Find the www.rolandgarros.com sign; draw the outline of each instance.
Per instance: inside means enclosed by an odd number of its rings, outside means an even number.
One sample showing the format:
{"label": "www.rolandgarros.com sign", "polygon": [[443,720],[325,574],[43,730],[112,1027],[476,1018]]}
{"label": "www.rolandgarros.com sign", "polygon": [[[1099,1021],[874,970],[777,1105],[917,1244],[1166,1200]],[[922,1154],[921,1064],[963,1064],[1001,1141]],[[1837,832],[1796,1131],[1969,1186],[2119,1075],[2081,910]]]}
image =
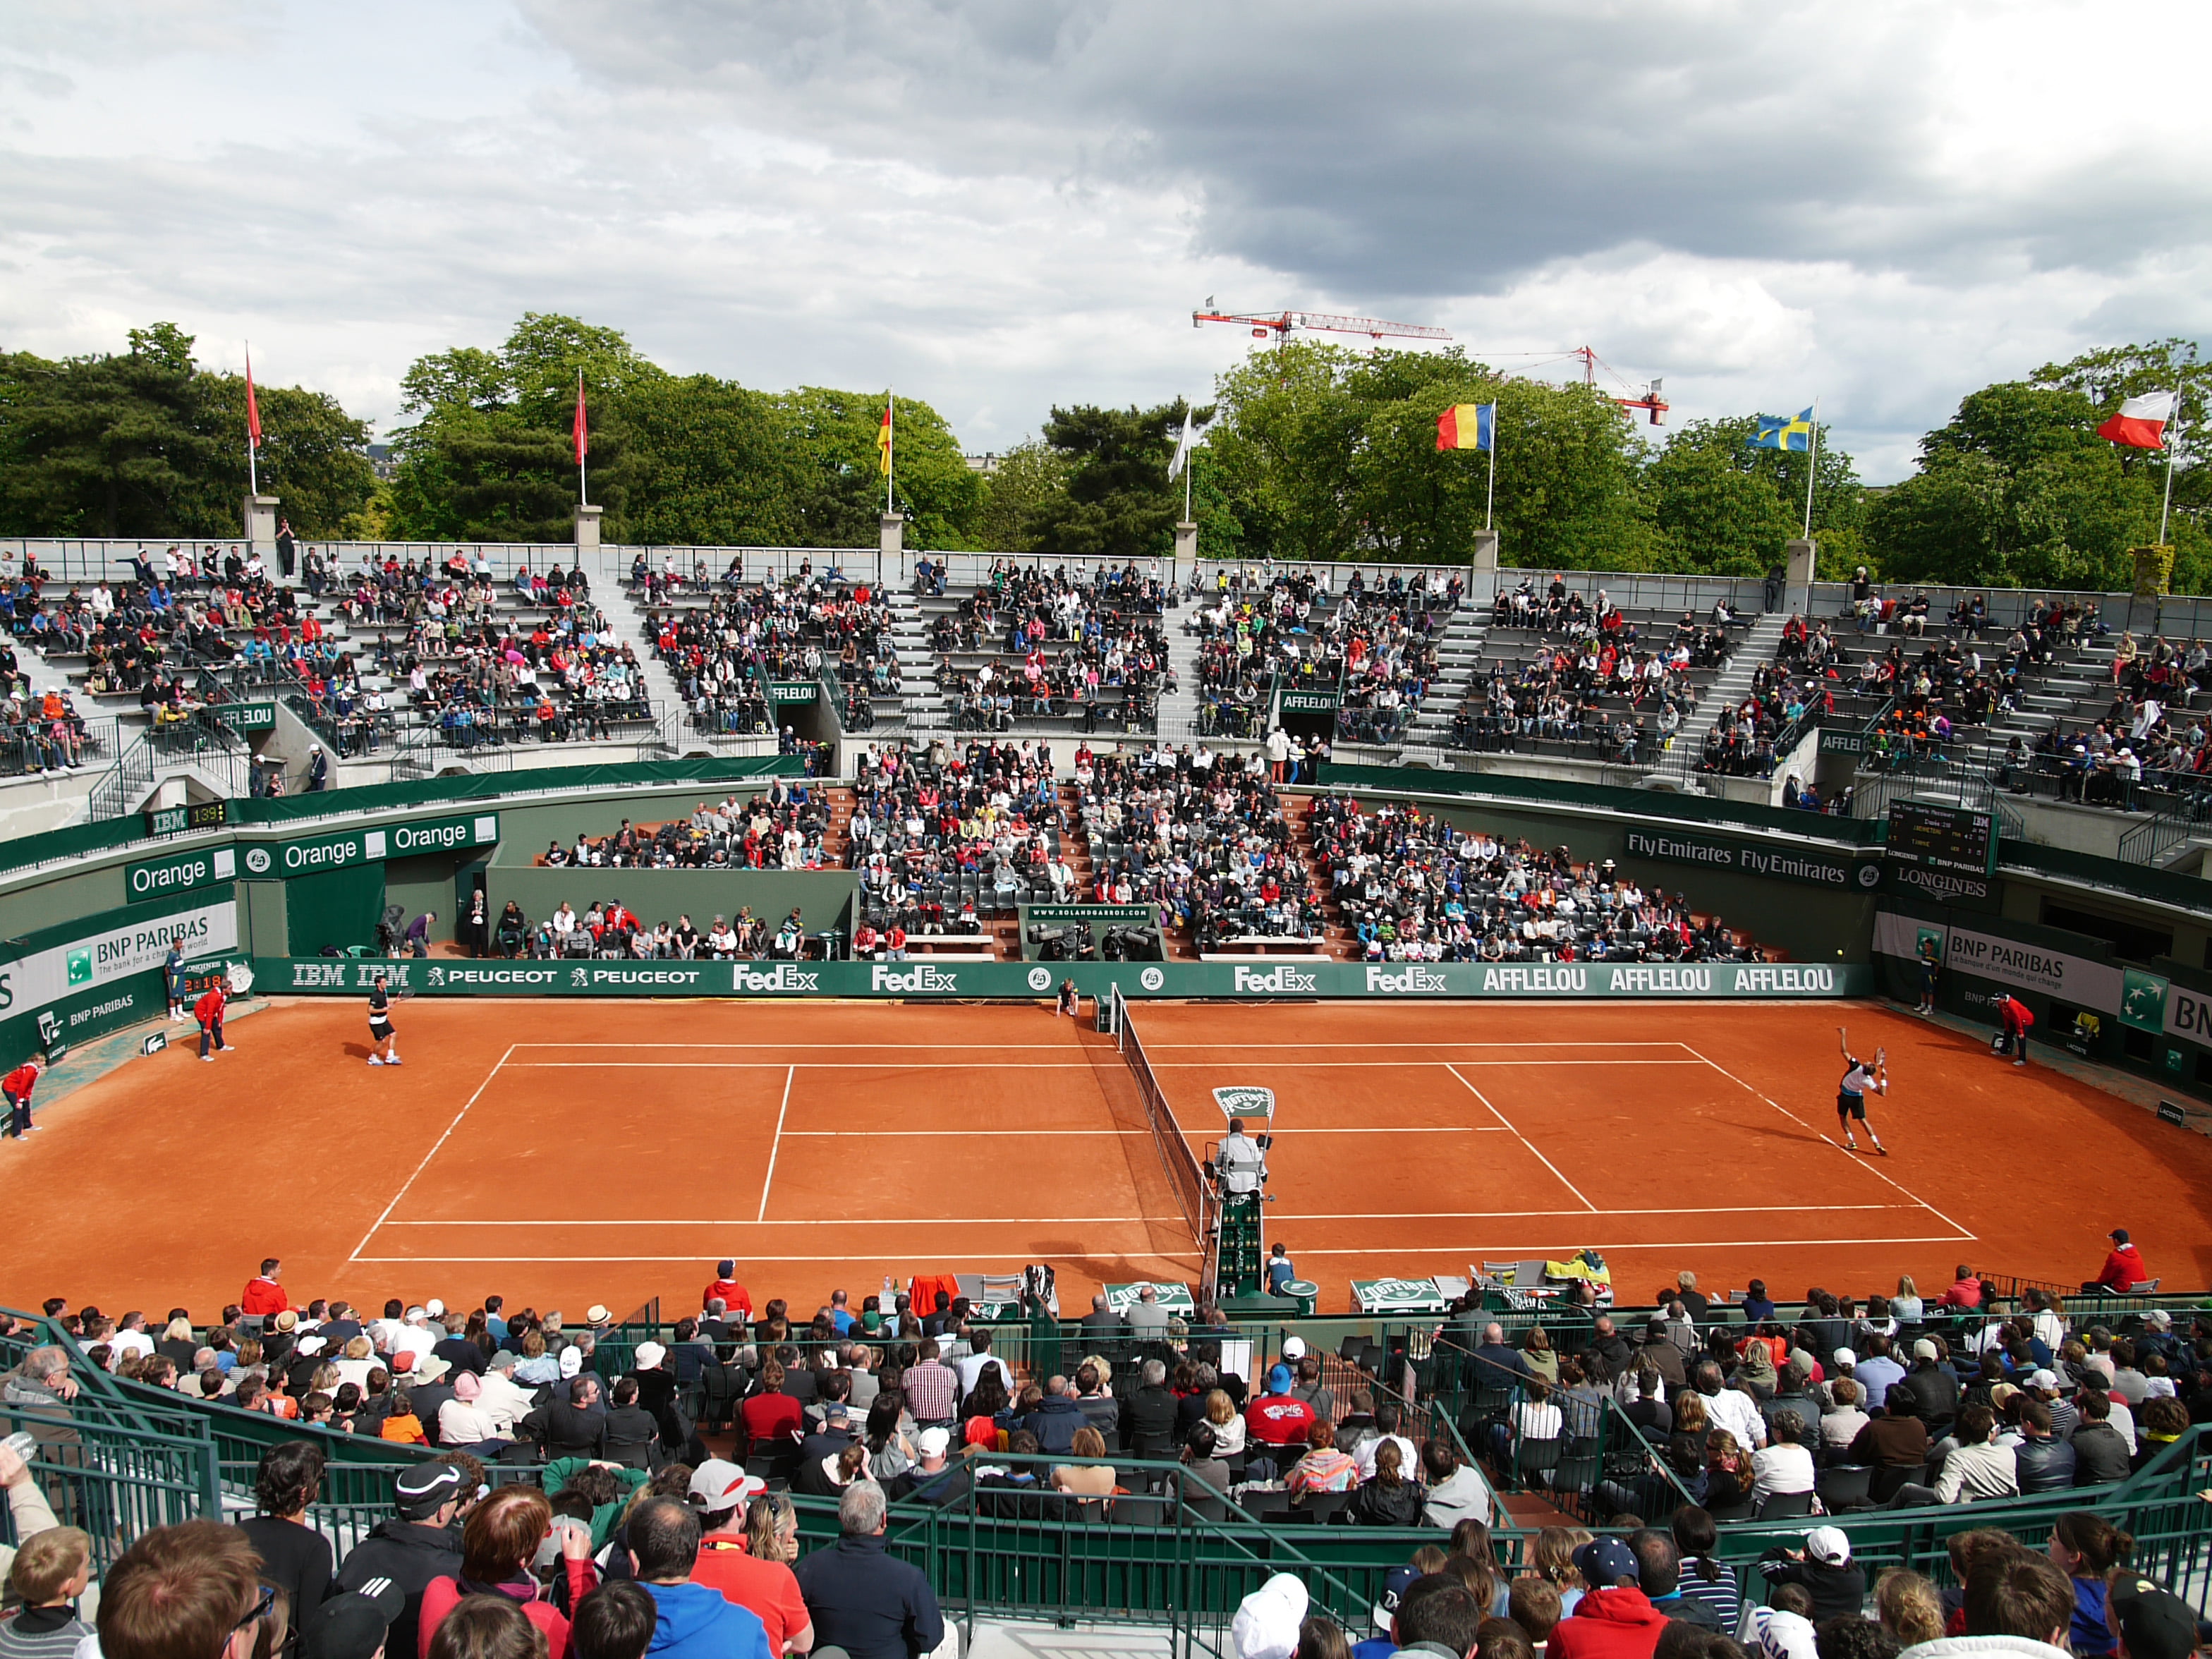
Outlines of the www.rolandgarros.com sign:
{"label": "www.rolandgarros.com sign", "polygon": [[1839,854],[1808,848],[1759,845],[1753,842],[1717,838],[1681,831],[1632,828],[1626,831],[1626,857],[1692,864],[1753,876],[1796,881],[1840,891],[1873,893],[1883,881],[1883,866],[1879,855]]}
{"label": "www.rolandgarros.com sign", "polygon": [[380,969],[397,986],[426,995],[809,997],[946,1000],[1027,1000],[1051,996],[1062,978],[1073,978],[1081,995],[1100,996],[1117,984],[1126,997],[1267,1000],[1449,998],[1711,999],[1818,999],[1869,995],[1875,988],[1872,969],[1857,963],[1368,963],[1314,960],[1258,965],[1184,963],[978,963],[721,961],[646,963],[315,958],[253,958],[257,988],[266,994],[366,995]]}

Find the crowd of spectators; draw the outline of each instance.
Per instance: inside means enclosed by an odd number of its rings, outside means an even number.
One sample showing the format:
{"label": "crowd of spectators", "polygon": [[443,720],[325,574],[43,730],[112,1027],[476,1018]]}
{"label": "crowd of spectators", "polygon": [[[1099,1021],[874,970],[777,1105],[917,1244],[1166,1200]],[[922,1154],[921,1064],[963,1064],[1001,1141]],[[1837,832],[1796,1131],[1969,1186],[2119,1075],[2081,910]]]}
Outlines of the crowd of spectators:
{"label": "crowd of spectators", "polygon": [[644,623],[657,653],[674,675],[696,728],[729,735],[769,731],[773,719],[763,681],[817,684],[828,669],[842,693],[842,719],[847,730],[866,730],[874,723],[872,697],[900,696],[903,688],[887,596],[864,579],[848,581],[835,566],[816,573],[810,559],[792,576],[780,580],[767,573],[749,586],[739,559],[734,558],[718,584],[705,581],[703,565],[696,568],[689,589],[705,603],[680,605],[687,586],[672,572],[633,567],[632,582],[649,606]]}
{"label": "crowd of spectators", "polygon": [[1162,744],[1096,755],[1086,747],[1078,751],[1074,780],[1098,890],[1112,892],[1114,902],[1156,901],[1168,918],[1190,930],[1202,954],[1243,935],[1318,939],[1323,932],[1318,903],[1267,763],[1260,756],[1213,755],[1200,745],[1174,750]]}
{"label": "crowd of spectators", "polygon": [[1757,946],[1731,932],[1718,915],[1695,916],[1683,894],[1645,889],[1618,871],[1612,861],[1577,864],[1565,847],[1549,852],[1459,828],[1413,805],[1387,804],[1364,809],[1347,792],[1334,791],[1315,797],[1307,820],[1316,860],[1328,872],[1331,894],[1364,958],[1370,961],[1728,961],[1759,959]]}
{"label": "crowd of spectators", "polygon": [[1692,673],[1720,665],[1730,651],[1728,627],[1735,619],[1720,605],[1708,624],[1686,611],[1664,641],[1649,643],[1601,589],[1588,605],[1555,577],[1547,593],[1539,594],[1528,580],[1499,596],[1494,626],[1525,629],[1542,635],[1543,644],[1516,668],[1498,657],[1454,714],[1450,745],[1480,751],[1513,752],[1549,743],[1581,746],[1613,763],[1647,764],[1668,746],[1698,701]]}
{"label": "crowd of spectators", "polygon": [[909,933],[974,933],[984,912],[1006,912],[1032,899],[1065,902],[1080,897],[1060,837],[1066,823],[1050,748],[1042,742],[972,741],[960,746],[939,738],[924,744],[907,741],[864,749],[855,761],[856,808],[848,829],[848,866],[860,872],[861,897],[872,927]]}
{"label": "crowd of spectators", "polygon": [[[953,612],[939,615],[930,634],[930,647],[939,657],[938,677],[957,731],[1010,732],[1017,720],[1075,718],[1085,732],[1096,732],[1101,719],[1117,720],[1124,731],[1147,728],[1155,717],[1159,696],[1174,680],[1162,619],[1170,598],[1156,577],[1133,563],[1077,574],[1000,559]],[[956,667],[954,655],[985,658],[973,667]]]}

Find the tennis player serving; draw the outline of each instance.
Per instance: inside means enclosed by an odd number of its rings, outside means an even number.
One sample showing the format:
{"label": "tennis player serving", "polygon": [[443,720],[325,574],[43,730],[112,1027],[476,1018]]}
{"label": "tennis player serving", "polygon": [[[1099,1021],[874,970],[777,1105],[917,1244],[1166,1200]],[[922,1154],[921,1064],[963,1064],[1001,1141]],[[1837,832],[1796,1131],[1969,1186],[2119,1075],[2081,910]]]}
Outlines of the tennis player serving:
{"label": "tennis player serving", "polygon": [[1869,1091],[1886,1096],[1888,1086],[1886,1062],[1886,1048],[1879,1048],[1871,1064],[1852,1054],[1845,1028],[1838,1027],[1839,1045],[1847,1066],[1840,1083],[1836,1107],[1846,1150],[1858,1151],[1852,1127],[1853,1119],[1868,1130],[1869,1142],[1875,1152],[1886,1157],[1888,1152],[1867,1121],[1865,1097]]}

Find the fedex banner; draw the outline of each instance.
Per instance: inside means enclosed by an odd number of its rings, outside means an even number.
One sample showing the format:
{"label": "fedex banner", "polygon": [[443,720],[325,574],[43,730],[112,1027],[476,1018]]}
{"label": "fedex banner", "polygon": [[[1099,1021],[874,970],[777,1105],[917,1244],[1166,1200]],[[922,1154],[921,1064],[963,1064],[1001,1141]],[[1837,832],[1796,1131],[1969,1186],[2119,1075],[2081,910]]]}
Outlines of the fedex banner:
{"label": "fedex banner", "polygon": [[1238,963],[1030,963],[911,960],[891,962],[612,962],[315,958],[255,958],[256,989],[266,994],[366,994],[380,970],[397,986],[429,995],[805,997],[942,1000],[1023,1000],[1051,996],[1063,978],[1073,978],[1082,995],[1101,996],[1117,985],[1126,997],[1240,1000],[1399,999],[1814,999],[1868,996],[1875,991],[1874,970],[1863,963],[1618,963],[1468,964],[1362,963],[1311,958]]}

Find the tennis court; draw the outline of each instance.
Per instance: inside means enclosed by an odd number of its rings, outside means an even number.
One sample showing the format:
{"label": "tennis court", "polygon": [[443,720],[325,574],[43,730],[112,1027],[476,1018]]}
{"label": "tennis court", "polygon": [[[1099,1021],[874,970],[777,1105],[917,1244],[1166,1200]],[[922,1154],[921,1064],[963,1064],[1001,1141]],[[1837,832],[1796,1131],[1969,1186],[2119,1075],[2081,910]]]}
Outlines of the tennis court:
{"label": "tennis court", "polygon": [[[133,1063],[51,1108],[13,1165],[18,1225],[0,1276],[0,1297],[132,1306],[152,1294],[217,1307],[271,1254],[301,1295],[481,1297],[567,1309],[687,1298],[726,1255],[754,1291],[811,1312],[837,1285],[864,1295],[885,1275],[1054,1263],[1073,1306],[1097,1283],[1194,1277],[1192,1159],[1223,1132],[1214,1086],[1257,1083],[1278,1097],[1268,1228],[1340,1311],[1352,1279],[1466,1273],[1471,1263],[1600,1248],[1633,1300],[1687,1266],[1712,1286],[1880,1288],[1902,1270],[1939,1285],[1953,1264],[2064,1279],[2094,1271],[2106,1228],[2130,1225],[2154,1273],[2212,1276],[2212,1146],[2049,1070],[1997,1065],[1975,1040],[1862,1004],[1136,1005],[1130,1046],[1033,1006],[413,1000],[401,1012],[403,1070],[372,1069],[360,1004],[296,998],[238,1023],[238,1051],[204,1066],[184,1048]],[[1893,1158],[1851,1156],[1833,1141],[1837,1023],[1848,1019],[1858,1051],[1888,1046],[1894,1088],[1873,1110]],[[128,1171],[88,1200],[85,1170]]]}

